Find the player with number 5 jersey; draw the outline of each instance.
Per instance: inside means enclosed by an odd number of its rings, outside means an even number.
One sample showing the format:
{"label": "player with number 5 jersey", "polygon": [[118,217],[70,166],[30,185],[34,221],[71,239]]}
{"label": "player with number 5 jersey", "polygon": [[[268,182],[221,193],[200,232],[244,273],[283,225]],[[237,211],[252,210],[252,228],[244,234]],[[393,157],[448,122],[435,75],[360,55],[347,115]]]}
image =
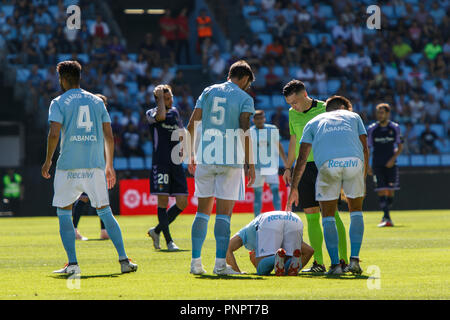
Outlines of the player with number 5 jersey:
{"label": "player with number 5 jersey", "polygon": [[201,249],[206,236],[209,218],[216,198],[216,218],[214,230],[216,241],[216,260],[214,270],[215,274],[228,274],[236,272],[226,264],[226,256],[230,235],[230,220],[235,201],[244,199],[245,191],[243,166],[245,162],[249,173],[249,186],[253,184],[255,176],[255,167],[251,157],[250,118],[254,111],[254,101],[246,92],[255,76],[246,61],[238,61],[230,67],[227,82],[207,87],[200,96],[188,125],[188,130],[191,137],[191,149],[195,141],[196,126],[201,120],[202,128],[199,146],[196,159],[198,166],[194,163],[195,156],[192,152],[189,167],[190,174],[195,174],[195,194],[198,198],[198,209],[192,227],[192,248],[191,273],[196,274],[206,273],[201,263]]}
{"label": "player with number 5 jersey", "polygon": [[49,110],[49,120],[50,128],[48,138],[46,159],[41,171],[42,176],[47,179],[51,178],[49,172],[56,147],[61,135],[60,152],[55,171],[53,206],[57,207],[61,239],[68,257],[68,262],[63,269],[55,271],[55,273],[76,274],[80,273],[75,250],[75,230],[72,221],[72,205],[84,191],[88,196],[92,205],[97,209],[97,213],[102,220],[118,254],[122,273],[137,271],[137,265],[130,261],[125,252],[121,230],[112,213],[109,203],[108,188],[115,186],[116,178],[113,166],[114,140],[110,122],[111,121],[103,100],[95,95],[80,88],[81,66],[77,61],[63,61],[57,65],[61,88],[65,92],[52,101]]}

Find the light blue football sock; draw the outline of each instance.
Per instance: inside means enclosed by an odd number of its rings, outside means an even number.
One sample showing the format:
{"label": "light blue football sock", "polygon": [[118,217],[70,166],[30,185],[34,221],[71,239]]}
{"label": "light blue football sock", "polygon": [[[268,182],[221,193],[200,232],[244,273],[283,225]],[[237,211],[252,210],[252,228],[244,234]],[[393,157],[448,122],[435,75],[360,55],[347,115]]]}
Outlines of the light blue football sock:
{"label": "light blue football sock", "polygon": [[271,193],[272,191],[273,203],[274,209],[278,211],[281,210],[281,200],[279,194],[279,185],[275,184],[271,184],[273,185],[270,185]]}
{"label": "light blue football sock", "polygon": [[356,212],[351,212],[350,215],[350,225],[349,232],[351,247],[351,257],[359,257],[359,254],[362,242],[364,232],[364,228],[363,213],[360,211]]}
{"label": "light blue football sock", "polygon": [[254,188],[254,216],[256,217],[261,213],[262,205],[262,199],[263,187],[257,187],[259,188]]}
{"label": "light blue football sock", "polygon": [[227,215],[216,214],[216,218],[214,230],[214,233],[216,241],[216,258],[222,259],[226,259],[226,254],[230,238],[230,221],[231,217]]}
{"label": "light blue football sock", "polygon": [[77,262],[76,252],[75,245],[75,241],[76,239],[74,226],[72,220],[72,210],[64,210],[60,208],[57,208],[57,214],[59,222],[59,229],[60,235],[63,245],[68,257],[68,262],[72,264],[76,264]]}
{"label": "light blue football sock", "polygon": [[202,246],[207,234],[207,230],[209,219],[209,215],[203,213],[197,212],[193,222],[191,230],[192,252],[192,259],[200,258]]}
{"label": "light blue football sock", "polygon": [[322,217],[323,233],[326,245],[331,261],[331,265],[339,264],[338,240],[338,235],[336,225],[335,217],[330,216],[328,217]]}
{"label": "light blue football sock", "polygon": [[100,218],[103,222],[105,226],[106,230],[116,249],[119,256],[119,260],[129,259],[128,258],[125,252],[124,245],[122,237],[122,233],[119,225],[112,213],[110,206],[105,207],[107,208],[101,209],[97,209],[97,213]]}
{"label": "light blue football sock", "polygon": [[260,275],[269,275],[273,269],[274,267],[275,259],[275,255],[271,255],[273,256],[266,257],[259,262],[257,268],[257,274]]}

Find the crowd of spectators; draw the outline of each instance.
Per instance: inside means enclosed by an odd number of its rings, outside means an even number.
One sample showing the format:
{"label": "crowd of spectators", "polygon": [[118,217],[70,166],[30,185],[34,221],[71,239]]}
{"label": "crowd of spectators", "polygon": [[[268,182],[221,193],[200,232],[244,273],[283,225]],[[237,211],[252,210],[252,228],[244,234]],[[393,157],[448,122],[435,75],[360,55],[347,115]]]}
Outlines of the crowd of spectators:
{"label": "crowd of spectators", "polygon": [[7,48],[9,63],[29,71],[20,79],[29,91],[31,102],[30,115],[40,118],[43,126],[46,122],[46,115],[50,101],[61,93],[55,66],[61,59],[61,55],[65,58],[79,61],[83,68],[82,72],[81,87],[88,91],[105,95],[108,100],[108,108],[111,112],[114,132],[116,136],[116,154],[120,156],[144,156],[143,143],[151,140],[144,112],[154,104],[153,88],[159,84],[171,84],[182,116],[186,123],[191,112],[193,102],[190,87],[182,81],[183,72],[175,68],[176,63],[190,63],[188,44],[189,31],[186,8],[181,9],[176,16],[169,10],[159,18],[160,34],[147,33],[139,47],[138,52],[131,53],[99,13],[93,2],[86,0],[78,1],[83,16],[80,30],[69,30],[66,26],[66,8],[77,1],[51,0],[0,0],[0,46]]}
{"label": "crowd of spectators", "polygon": [[[304,81],[311,97],[324,97],[334,93],[349,96],[356,110],[367,123],[375,120],[374,106],[381,101],[393,105],[392,120],[412,126],[425,123],[447,125],[446,135],[449,129],[448,119],[442,119],[440,112],[448,109],[449,96],[448,89],[448,80],[450,57],[450,33],[449,1],[410,1],[396,0],[384,2],[381,7],[381,30],[369,30],[366,26],[368,1],[319,1],[276,0],[242,0],[243,14],[253,32],[252,37],[243,36],[233,45],[230,60],[247,59],[255,70],[256,81],[251,85],[257,104],[259,95],[279,95],[284,84],[294,77]],[[226,70],[217,66],[218,56],[212,56],[210,65],[215,67],[210,71],[219,77]],[[437,152],[436,148],[424,147],[425,143],[421,143],[415,152]],[[281,121],[281,134],[288,138],[286,121]],[[282,118],[274,105],[277,112],[272,115],[273,121]],[[425,140],[431,140],[429,135],[424,132]]]}

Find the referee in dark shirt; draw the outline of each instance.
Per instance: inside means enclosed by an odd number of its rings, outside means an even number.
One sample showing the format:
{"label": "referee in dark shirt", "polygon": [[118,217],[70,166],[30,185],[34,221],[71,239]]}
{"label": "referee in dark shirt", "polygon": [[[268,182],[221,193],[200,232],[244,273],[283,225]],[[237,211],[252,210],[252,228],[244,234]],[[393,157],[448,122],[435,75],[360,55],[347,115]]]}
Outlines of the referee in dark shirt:
{"label": "referee in dark shirt", "polygon": [[395,190],[399,190],[399,171],[396,162],[397,157],[401,154],[403,147],[403,138],[401,135],[400,128],[397,123],[390,121],[390,106],[384,102],[376,106],[376,116],[378,121],[368,127],[368,144],[372,151],[372,166],[369,170],[369,174],[373,175],[377,193],[378,193],[380,207],[385,212],[381,222],[378,226],[383,227],[393,226],[389,211],[393,201]]}

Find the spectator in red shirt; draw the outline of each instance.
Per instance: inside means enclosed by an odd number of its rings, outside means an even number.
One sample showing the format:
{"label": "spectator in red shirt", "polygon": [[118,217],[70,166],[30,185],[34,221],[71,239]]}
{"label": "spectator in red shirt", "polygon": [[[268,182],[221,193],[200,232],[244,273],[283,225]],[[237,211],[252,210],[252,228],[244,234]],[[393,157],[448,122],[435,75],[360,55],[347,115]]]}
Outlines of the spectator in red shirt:
{"label": "spectator in red shirt", "polygon": [[160,31],[161,29],[161,35],[165,37],[167,40],[168,45],[172,48],[175,48],[177,37],[177,23],[175,19],[171,17],[171,10],[166,8],[164,16],[161,17],[159,21]]}
{"label": "spectator in red shirt", "polygon": [[104,22],[102,21],[102,17],[99,15],[97,15],[96,22],[92,24],[89,31],[92,36],[95,37],[103,38],[109,35],[110,31],[108,25]]}
{"label": "spectator in red shirt", "polygon": [[185,51],[186,63],[189,64],[191,63],[190,57],[189,46],[188,37],[189,39],[189,30],[187,14],[187,8],[183,8],[176,19],[177,35],[176,59],[178,64],[181,64],[181,53],[184,49]]}

